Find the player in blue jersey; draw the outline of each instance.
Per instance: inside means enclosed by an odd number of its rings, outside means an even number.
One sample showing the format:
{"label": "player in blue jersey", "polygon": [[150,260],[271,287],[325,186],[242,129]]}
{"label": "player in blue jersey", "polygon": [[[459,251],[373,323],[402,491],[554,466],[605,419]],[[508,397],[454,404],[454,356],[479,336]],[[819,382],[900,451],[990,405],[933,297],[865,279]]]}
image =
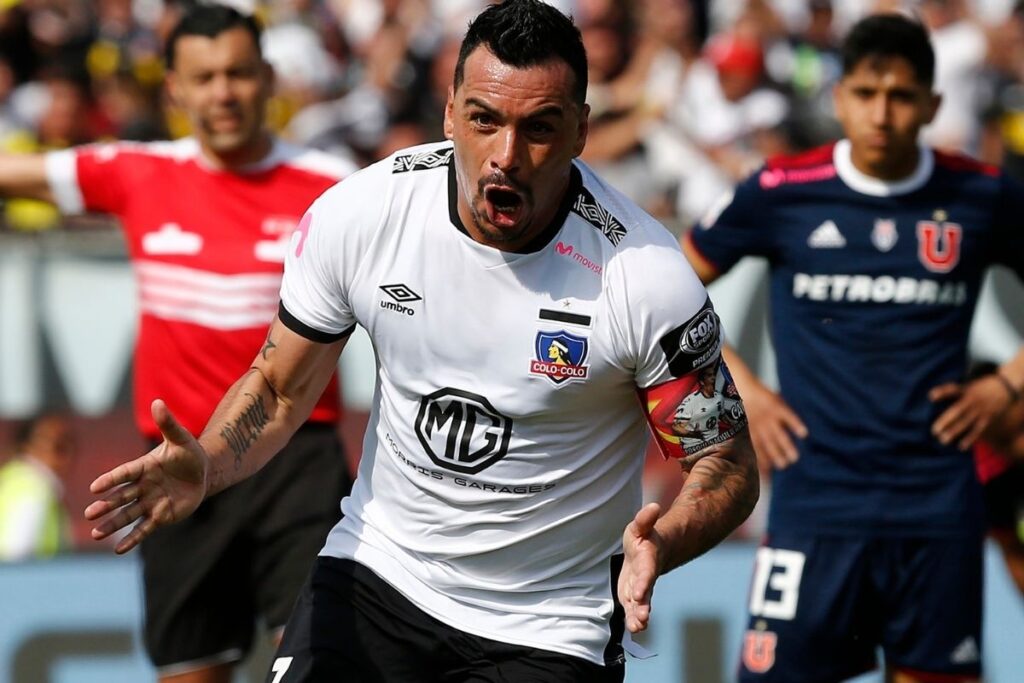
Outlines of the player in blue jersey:
{"label": "player in blue jersey", "polygon": [[684,238],[684,249],[702,279],[709,283],[747,254],[765,257],[770,265],[771,317],[781,396],[765,388],[737,358],[728,358],[747,405],[757,453],[776,467],[767,536],[754,570],[740,673],[741,681],[827,682],[842,680],[876,667],[876,648],[882,647],[890,682],[971,681],[980,677],[983,506],[968,448],[990,421],[1019,399],[1024,383],[1024,350],[985,379],[964,381],[968,332],[985,268],[1000,262],[1024,276],[1024,191],[995,169],[919,146],[918,131],[934,117],[941,99],[932,91],[934,56],[926,31],[914,21],[894,14],[865,18],[851,30],[842,50],[844,74],[835,91],[835,107],[847,139],[803,155],[773,160],[739,186],[718,214],[707,218]]}

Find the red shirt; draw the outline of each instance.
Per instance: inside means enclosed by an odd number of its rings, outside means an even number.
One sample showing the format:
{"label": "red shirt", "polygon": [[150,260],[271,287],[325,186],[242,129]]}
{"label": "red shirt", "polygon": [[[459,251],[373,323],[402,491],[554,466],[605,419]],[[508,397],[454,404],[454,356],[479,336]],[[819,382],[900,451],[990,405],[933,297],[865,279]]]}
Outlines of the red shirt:
{"label": "red shirt", "polygon": [[[174,142],[104,144],[51,153],[46,159],[49,184],[65,214],[88,211],[108,213],[120,218],[136,277],[141,315],[134,359],[134,409],[137,426],[146,437],[161,437],[150,413],[150,402],[161,397],[184,426],[198,436],[227,388],[246,372],[265,341],[268,326],[277,311],[284,256],[291,233],[306,209],[322,192],[355,169],[346,161],[277,141],[266,159],[242,171],[222,171],[210,167],[194,138]],[[311,414],[311,421],[334,422],[340,417],[340,394],[335,375]]]}

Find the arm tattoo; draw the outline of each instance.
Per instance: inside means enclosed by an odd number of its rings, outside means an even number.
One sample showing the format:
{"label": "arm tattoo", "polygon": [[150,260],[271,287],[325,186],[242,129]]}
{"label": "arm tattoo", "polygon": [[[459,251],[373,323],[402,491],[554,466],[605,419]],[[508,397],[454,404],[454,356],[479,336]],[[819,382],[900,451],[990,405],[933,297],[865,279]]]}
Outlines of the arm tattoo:
{"label": "arm tattoo", "polygon": [[242,456],[259,437],[269,422],[269,417],[262,397],[246,391],[245,395],[250,398],[250,403],[235,421],[222,428],[220,434],[225,440],[235,455],[235,470],[241,468]]}
{"label": "arm tattoo", "polygon": [[725,448],[708,449],[681,463],[686,479],[673,507],[678,503],[686,509],[688,540],[670,566],[675,566],[700,555],[721,541],[747,518],[757,501],[759,492],[756,464],[748,442],[743,448],[736,443],[729,443]]}
{"label": "arm tattoo", "polygon": [[261,351],[261,354],[264,360],[268,360],[268,355],[271,350],[278,347],[272,340],[269,331],[264,345]]}

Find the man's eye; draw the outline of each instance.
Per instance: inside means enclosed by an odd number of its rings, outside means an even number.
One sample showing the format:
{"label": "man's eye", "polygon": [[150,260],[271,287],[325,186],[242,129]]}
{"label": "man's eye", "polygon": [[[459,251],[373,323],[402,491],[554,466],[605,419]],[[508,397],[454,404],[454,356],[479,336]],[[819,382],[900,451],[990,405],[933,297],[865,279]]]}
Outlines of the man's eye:
{"label": "man's eye", "polygon": [[545,135],[554,132],[554,126],[544,122],[532,122],[528,127],[529,133],[537,135]]}
{"label": "man's eye", "polygon": [[490,126],[494,124],[494,120],[492,116],[488,114],[484,113],[477,113],[470,116],[472,122],[477,124],[481,126]]}

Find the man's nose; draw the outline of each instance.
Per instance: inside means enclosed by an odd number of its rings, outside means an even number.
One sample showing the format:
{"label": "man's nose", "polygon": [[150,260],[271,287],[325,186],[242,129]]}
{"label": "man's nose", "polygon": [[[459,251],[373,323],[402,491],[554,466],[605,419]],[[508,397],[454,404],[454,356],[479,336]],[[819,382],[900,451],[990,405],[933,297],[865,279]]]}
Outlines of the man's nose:
{"label": "man's nose", "polygon": [[891,115],[891,99],[884,95],[879,95],[872,101],[870,115],[871,123],[879,127],[887,125],[890,121]]}
{"label": "man's nose", "polygon": [[235,98],[234,90],[230,78],[225,75],[219,75],[213,79],[211,86],[212,90],[212,94],[216,101],[221,102],[232,102]]}
{"label": "man's nose", "polygon": [[508,127],[501,130],[498,135],[495,148],[491,156],[491,166],[506,173],[510,173],[519,167],[522,141],[520,136],[513,127]]}

